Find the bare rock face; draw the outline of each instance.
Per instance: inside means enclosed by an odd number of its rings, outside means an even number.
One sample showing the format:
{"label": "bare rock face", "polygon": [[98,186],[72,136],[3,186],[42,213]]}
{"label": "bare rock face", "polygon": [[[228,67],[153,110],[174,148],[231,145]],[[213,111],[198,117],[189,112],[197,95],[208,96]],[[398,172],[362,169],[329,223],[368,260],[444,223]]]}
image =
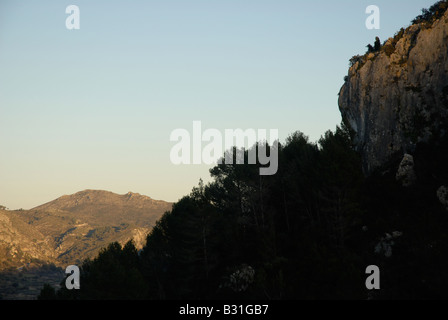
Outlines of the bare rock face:
{"label": "bare rock face", "polygon": [[363,56],[352,57],[348,76],[339,93],[339,107],[344,121],[352,130],[356,149],[361,153],[363,160],[363,170],[368,175],[394,157],[413,152],[417,143],[445,134],[442,124],[446,124],[448,117],[448,10],[441,18],[428,25],[421,23],[412,25],[386,41],[380,51]]}

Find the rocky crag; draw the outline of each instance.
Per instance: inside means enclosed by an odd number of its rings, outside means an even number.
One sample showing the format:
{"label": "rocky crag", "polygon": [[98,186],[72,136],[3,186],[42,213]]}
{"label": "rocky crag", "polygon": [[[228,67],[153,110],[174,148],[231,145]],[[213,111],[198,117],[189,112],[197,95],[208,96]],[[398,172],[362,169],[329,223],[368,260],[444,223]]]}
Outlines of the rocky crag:
{"label": "rocky crag", "polygon": [[[350,60],[351,66],[339,94],[339,106],[344,123],[352,130],[354,146],[362,156],[364,174],[369,175],[380,169],[393,159],[398,162],[402,160],[407,164],[412,163],[412,157],[418,144],[439,139],[445,136],[448,120],[448,14],[446,1],[440,1],[423,15],[414,20],[412,25],[399,31],[396,35],[383,43],[378,50],[371,50],[363,56],[355,56]],[[402,171],[396,176],[407,184],[414,180],[413,172],[406,173]]]}

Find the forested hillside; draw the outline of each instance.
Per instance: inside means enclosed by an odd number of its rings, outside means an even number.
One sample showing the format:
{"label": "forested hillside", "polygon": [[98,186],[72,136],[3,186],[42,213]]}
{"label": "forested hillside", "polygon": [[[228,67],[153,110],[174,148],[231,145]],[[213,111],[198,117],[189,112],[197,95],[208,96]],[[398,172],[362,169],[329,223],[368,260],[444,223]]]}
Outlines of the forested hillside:
{"label": "forested hillside", "polygon": [[[428,144],[419,145],[415,157],[418,183],[406,188],[396,177],[399,162],[392,162],[368,178],[362,175],[360,158],[352,148],[349,131],[343,125],[332,132],[327,132],[316,144],[309,142],[306,136],[299,132],[292,134],[284,144],[279,144],[279,172],[273,176],[259,176],[258,165],[219,165],[210,170],[214,182],[205,185],[201,182],[160,219],[148,237],[146,245],[139,254],[131,242],[122,248],[118,243],[112,244],[93,260],[85,262],[81,267],[82,290],[61,290],[56,293],[48,285],[42,292],[40,298],[123,299],[214,299],[227,298],[286,299],[355,299],[378,298],[446,298],[447,277],[446,272],[447,260],[448,213],[432,190],[438,182],[433,179],[434,173],[448,177],[441,159],[448,159],[446,139],[436,145]],[[365,286],[366,267],[373,264],[379,266],[381,271],[381,291],[368,291]]]}

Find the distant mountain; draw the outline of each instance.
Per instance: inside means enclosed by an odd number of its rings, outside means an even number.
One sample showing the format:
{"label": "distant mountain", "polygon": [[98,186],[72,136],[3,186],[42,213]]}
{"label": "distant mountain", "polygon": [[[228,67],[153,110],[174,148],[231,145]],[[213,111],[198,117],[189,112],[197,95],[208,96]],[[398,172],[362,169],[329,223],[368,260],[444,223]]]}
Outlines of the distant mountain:
{"label": "distant mountain", "polygon": [[95,257],[100,249],[112,242],[117,241],[123,244],[131,239],[135,241],[137,247],[141,248],[145,244],[146,236],[159,218],[172,207],[172,203],[158,200],[136,193],[129,193],[121,195],[106,191],[94,190],[86,190],[70,195],[65,195],[55,200],[29,210],[21,210],[9,211],[0,209],[0,270],[11,267],[16,268],[29,265],[40,265],[48,263],[53,263],[58,266],[64,267],[70,264],[80,264],[84,259]]}

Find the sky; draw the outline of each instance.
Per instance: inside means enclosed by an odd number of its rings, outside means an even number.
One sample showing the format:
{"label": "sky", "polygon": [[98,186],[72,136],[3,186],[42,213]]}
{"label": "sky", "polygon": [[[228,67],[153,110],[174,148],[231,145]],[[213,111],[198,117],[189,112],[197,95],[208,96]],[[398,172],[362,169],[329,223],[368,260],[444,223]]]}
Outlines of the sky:
{"label": "sky", "polygon": [[[87,189],[106,190],[121,194],[131,191],[162,200],[175,201],[188,194],[201,178],[210,182],[209,165],[174,165],[169,157],[175,142],[170,141],[170,133],[179,128],[192,132],[193,121],[200,121],[203,129],[278,129],[280,143],[295,131],[302,131],[314,142],[328,130],[334,130],[341,120],[337,102],[339,90],[348,71],[348,61],[353,55],[365,53],[367,44],[373,44],[376,35],[384,42],[436,0],[343,0],[339,1],[261,0],[161,0],[138,1],[83,0],[0,0],[0,204],[12,209],[29,209],[64,195]],[[380,30],[366,28],[366,7],[376,5],[380,10]],[[76,5],[79,9],[80,28],[69,30],[66,26],[68,5]]]}

